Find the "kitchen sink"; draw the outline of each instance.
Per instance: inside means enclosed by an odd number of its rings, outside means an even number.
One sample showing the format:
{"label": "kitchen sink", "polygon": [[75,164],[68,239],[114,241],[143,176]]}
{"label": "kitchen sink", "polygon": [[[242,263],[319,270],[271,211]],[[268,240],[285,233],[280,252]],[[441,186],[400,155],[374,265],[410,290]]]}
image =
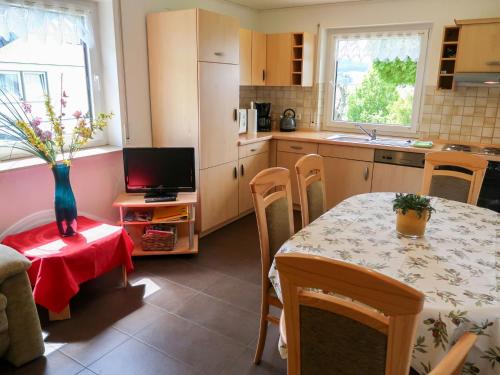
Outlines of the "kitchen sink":
{"label": "kitchen sink", "polygon": [[392,146],[405,147],[409,147],[413,144],[411,140],[394,138],[378,138],[374,140],[370,140],[368,137],[362,136],[335,135],[327,137],[327,139],[341,142],[360,143],[366,143],[370,144]]}

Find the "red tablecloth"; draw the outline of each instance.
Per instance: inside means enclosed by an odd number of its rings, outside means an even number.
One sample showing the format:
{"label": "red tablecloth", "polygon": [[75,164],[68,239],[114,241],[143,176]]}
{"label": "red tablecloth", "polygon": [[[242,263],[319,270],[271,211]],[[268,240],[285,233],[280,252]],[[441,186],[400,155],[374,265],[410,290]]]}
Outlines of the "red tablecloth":
{"label": "red tablecloth", "polygon": [[32,261],[32,265],[27,272],[34,288],[34,299],[36,303],[54,312],[62,311],[79,289],[79,285],[84,282],[97,277],[121,265],[125,266],[128,272],[133,270],[131,255],[134,246],[132,240],[123,228],[102,223],[80,216],[78,220],[78,234],[72,237],[61,237],[58,232],[56,224],[52,223],[17,234],[8,236],[3,240],[3,244],[11,247],[23,254]]}

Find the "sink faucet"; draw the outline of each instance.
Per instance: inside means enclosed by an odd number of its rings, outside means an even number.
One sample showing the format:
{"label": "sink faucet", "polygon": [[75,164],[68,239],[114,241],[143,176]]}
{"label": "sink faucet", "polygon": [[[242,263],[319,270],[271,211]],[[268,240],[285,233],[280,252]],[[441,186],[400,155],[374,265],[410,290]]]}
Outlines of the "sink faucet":
{"label": "sink faucet", "polygon": [[368,135],[371,141],[373,141],[377,139],[377,133],[376,129],[372,129],[372,131],[370,132],[366,130],[363,126],[359,124],[356,124],[354,125],[361,129],[364,133]]}

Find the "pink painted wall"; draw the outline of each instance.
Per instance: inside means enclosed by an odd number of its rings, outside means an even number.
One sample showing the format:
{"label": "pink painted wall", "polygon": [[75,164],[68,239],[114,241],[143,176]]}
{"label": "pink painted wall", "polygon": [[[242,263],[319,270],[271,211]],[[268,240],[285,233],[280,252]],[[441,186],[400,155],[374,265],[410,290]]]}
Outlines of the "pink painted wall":
{"label": "pink painted wall", "polygon": [[[118,220],[118,211],[111,206],[118,193],[124,191],[124,183],[122,153],[120,151],[100,155],[85,157],[73,160],[70,177],[79,212],[85,212],[112,222]],[[53,208],[53,201],[54,183],[51,169],[46,165],[39,165],[11,171],[0,172],[0,233],[27,216],[37,212]]]}

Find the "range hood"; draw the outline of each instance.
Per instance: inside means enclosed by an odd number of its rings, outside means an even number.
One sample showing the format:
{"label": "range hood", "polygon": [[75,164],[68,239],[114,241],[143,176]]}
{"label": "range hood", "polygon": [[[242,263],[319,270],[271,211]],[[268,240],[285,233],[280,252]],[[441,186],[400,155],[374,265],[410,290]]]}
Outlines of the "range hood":
{"label": "range hood", "polygon": [[500,87],[500,73],[487,73],[481,72],[483,73],[455,73],[455,81],[457,85],[466,86],[475,86]]}

